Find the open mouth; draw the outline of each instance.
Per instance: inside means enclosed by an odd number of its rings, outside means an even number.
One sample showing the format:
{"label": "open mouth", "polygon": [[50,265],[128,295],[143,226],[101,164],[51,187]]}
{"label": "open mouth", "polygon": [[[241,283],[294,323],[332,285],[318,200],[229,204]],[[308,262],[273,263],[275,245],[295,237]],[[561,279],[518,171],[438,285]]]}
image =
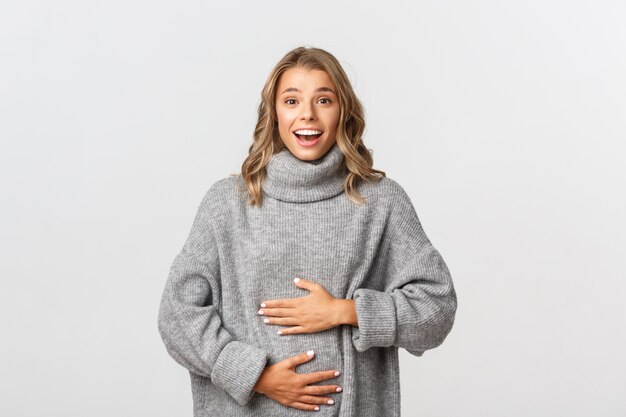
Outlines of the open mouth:
{"label": "open mouth", "polygon": [[320,138],[323,133],[322,131],[316,130],[298,130],[292,133],[299,139],[303,141],[312,141]]}

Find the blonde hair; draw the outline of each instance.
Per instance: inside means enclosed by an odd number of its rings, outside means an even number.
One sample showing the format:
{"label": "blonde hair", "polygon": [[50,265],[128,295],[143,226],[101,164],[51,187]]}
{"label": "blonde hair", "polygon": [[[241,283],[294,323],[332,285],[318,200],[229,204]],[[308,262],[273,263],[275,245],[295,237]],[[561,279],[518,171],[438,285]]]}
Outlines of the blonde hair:
{"label": "blonde hair", "polygon": [[258,206],[262,205],[262,183],[266,175],[266,166],[273,155],[286,147],[280,137],[275,105],[276,91],[280,77],[287,69],[295,67],[322,70],[328,74],[336,89],[340,110],[340,114],[336,134],[337,145],[345,156],[344,164],[348,172],[344,184],[344,189],[348,197],[357,204],[362,204],[365,200],[356,188],[359,182],[378,180],[386,176],[385,172],[373,168],[373,160],[370,152],[363,143],[362,136],[365,129],[365,124],[363,108],[352,87],[341,65],[333,55],[323,49],[311,47],[297,47],[289,52],[278,62],[269,75],[262,91],[260,103],[258,107],[258,119],[253,136],[253,142],[249,149],[249,153],[241,166],[241,176],[249,194],[249,204]]}

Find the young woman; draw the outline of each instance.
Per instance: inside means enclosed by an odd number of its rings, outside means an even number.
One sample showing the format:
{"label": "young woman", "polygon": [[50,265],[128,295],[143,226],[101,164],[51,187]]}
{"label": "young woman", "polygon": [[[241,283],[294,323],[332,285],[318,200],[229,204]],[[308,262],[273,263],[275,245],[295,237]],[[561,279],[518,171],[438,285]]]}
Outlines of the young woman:
{"label": "young woman", "polygon": [[329,416],[388,417],[400,415],[398,347],[418,356],[442,343],[453,326],[457,303],[453,282],[445,262],[426,236],[408,195],[400,185],[372,166],[372,158],[362,139],[365,124],[362,107],[337,59],[323,49],[299,47],[286,54],[273,69],[263,89],[254,139],[240,173],[212,183],[201,202],[187,240],[172,264],[161,300],[158,327],[169,354],[190,373],[195,416],[298,416],[314,410]]}

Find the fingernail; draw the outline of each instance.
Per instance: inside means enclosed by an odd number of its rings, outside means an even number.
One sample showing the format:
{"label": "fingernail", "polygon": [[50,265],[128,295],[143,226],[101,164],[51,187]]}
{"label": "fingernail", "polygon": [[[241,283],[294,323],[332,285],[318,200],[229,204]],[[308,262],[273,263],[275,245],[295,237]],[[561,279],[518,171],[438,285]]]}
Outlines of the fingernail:
{"label": "fingernail", "polygon": [[342,390],[342,388],[341,387],[337,387],[336,390],[336,392],[341,392]]}
{"label": "fingernail", "polygon": [[337,370],[334,374],[335,376],[339,376],[340,374],[339,370],[338,372]]}
{"label": "fingernail", "polygon": [[294,278],[294,282],[297,283],[300,281],[300,278]]}
{"label": "fingernail", "polygon": [[315,406],[315,410],[318,411],[319,410],[319,406]]}
{"label": "fingernail", "polygon": [[270,319],[266,318],[262,321],[264,321],[264,323],[269,323]]}
{"label": "fingernail", "polygon": [[330,399],[332,400],[328,400],[328,404],[330,405],[334,404],[334,400]]}
{"label": "fingernail", "polygon": [[259,311],[258,309],[258,314],[261,315],[263,314],[263,310],[261,308]]}
{"label": "fingernail", "polygon": [[281,335],[282,334],[282,330],[278,330],[277,333],[277,334]]}
{"label": "fingernail", "polygon": [[312,350],[308,351],[307,350],[307,354],[308,356],[312,356],[314,355],[314,351]]}
{"label": "fingernail", "polygon": [[266,307],[266,303],[261,303],[261,307]]}

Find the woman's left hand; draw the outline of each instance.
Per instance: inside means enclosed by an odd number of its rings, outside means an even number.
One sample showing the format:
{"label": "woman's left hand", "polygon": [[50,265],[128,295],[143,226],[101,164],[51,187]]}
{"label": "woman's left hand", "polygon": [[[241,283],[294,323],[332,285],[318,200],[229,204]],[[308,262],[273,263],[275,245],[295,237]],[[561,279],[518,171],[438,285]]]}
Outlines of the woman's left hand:
{"label": "woman's left hand", "polygon": [[353,300],[335,298],[321,285],[302,278],[296,279],[294,285],[311,292],[307,296],[299,298],[269,300],[262,303],[258,314],[267,316],[264,320],[266,324],[293,326],[277,331],[282,335],[304,333],[315,333],[339,326],[345,322],[347,308],[351,307],[346,303]]}

